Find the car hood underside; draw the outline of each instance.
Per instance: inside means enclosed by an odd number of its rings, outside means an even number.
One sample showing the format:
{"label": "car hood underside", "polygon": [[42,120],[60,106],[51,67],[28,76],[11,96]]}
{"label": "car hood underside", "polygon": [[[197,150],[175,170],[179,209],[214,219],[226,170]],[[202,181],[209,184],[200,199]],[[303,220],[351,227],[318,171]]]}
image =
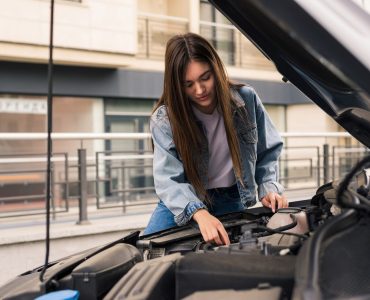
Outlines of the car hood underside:
{"label": "car hood underside", "polygon": [[370,16],[356,4],[351,1],[328,1],[324,0],[302,1],[241,0],[210,0],[227,18],[271,60],[275,63],[278,70],[283,76],[297,87],[339,124],[366,146],[370,148],[370,56]]}

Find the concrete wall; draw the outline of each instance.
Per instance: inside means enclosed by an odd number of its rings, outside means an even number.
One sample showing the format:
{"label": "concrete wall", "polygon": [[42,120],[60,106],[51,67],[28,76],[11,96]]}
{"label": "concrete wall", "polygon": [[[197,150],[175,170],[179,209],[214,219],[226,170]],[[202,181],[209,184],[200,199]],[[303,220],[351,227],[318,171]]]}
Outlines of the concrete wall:
{"label": "concrete wall", "polygon": [[[336,132],[340,129],[339,125],[322,111],[317,105],[313,104],[300,104],[296,105],[288,105],[287,110],[287,118],[286,122],[287,126],[286,131],[289,132]],[[325,143],[331,143],[336,142],[336,138],[331,140],[324,138],[294,138],[294,141],[292,138],[289,145],[299,146],[303,145],[307,146],[308,144],[313,145],[322,145]]]}
{"label": "concrete wall", "polygon": [[155,1],[149,0],[138,0],[138,11],[142,13],[149,13],[161,15],[167,15],[167,0],[159,0]]}
{"label": "concrete wall", "polygon": [[[56,1],[55,8],[55,29],[54,40],[55,46],[70,48],[114,52],[136,54],[136,34],[137,30],[136,9],[136,0],[85,0],[81,3],[70,1]],[[32,0],[13,0],[11,1],[2,1],[0,13],[0,41],[5,41],[17,43],[22,43],[42,45],[47,45],[49,41],[50,1]]]}
{"label": "concrete wall", "polygon": [[[137,0],[92,0],[74,1],[61,0],[55,1],[54,26],[54,64],[105,67],[121,67],[126,66],[132,62],[132,58],[137,52]],[[0,14],[0,60],[28,62],[48,62],[48,49],[50,32],[50,1],[42,0],[2,0]]]}

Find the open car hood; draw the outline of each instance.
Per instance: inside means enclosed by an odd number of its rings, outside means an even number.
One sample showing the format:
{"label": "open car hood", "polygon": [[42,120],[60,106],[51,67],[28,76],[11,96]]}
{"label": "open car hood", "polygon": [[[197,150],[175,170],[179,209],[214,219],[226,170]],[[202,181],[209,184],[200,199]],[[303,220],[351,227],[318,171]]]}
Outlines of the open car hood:
{"label": "open car hood", "polygon": [[275,63],[277,69],[283,76],[297,87],[339,124],[366,146],[370,148],[370,15],[352,1],[346,0],[295,0],[284,1],[266,0],[210,0],[229,20],[271,60]]}

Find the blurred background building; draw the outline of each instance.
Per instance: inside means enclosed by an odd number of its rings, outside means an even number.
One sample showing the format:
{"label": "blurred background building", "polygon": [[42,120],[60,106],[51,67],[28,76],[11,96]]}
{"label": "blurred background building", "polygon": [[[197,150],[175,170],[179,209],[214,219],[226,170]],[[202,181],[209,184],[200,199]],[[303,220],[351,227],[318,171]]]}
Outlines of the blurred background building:
{"label": "blurred background building", "polygon": [[[54,94],[54,132],[148,132],[148,120],[153,104],[161,95],[164,66],[163,59],[166,42],[172,35],[192,31],[205,37],[215,46],[227,67],[229,75],[233,80],[249,84],[255,87],[279,131],[337,131],[338,127],[302,94],[290,84],[284,83],[271,62],[267,59],[206,0],[160,0],[156,1],[144,0],[57,0],[55,10],[54,57],[55,61]],[[0,132],[45,132],[46,116],[47,66],[49,35],[50,1],[40,0],[2,0],[0,14]],[[24,144],[15,142],[1,145],[1,152],[44,151],[43,143],[31,142]],[[142,146],[139,141],[125,144],[127,148],[139,150]],[[106,148],[115,149],[115,144],[104,145],[97,143],[94,150]],[[70,145],[64,143],[55,147],[60,151],[68,150]]]}
{"label": "blurred background building", "polygon": [[[206,37],[215,47],[226,65],[231,80],[252,85],[258,92],[266,108],[280,132],[335,132],[343,130],[290,83],[284,82],[272,63],[206,0],[56,0],[54,40],[54,85],[53,132],[60,132],[129,133],[148,132],[149,118],[154,102],[161,96],[164,65],[163,59],[166,42],[172,35],[191,31]],[[46,117],[47,69],[50,17],[50,0],[1,0],[0,19],[0,132],[46,132]],[[93,156],[100,151],[123,151],[136,153],[150,151],[150,141],[146,140],[92,140],[84,141],[83,147],[87,149],[88,155]],[[45,142],[38,140],[0,140],[0,151],[2,155],[46,152]],[[54,141],[54,151],[75,155],[80,141]],[[302,138],[285,144],[299,146],[306,141]],[[0,175],[0,182],[11,182],[10,174]],[[352,143],[349,139],[344,138],[335,140],[340,144]],[[369,10],[369,1],[356,1],[362,6]],[[322,145],[326,139],[316,139],[313,144]],[[0,190],[5,196],[6,190]]]}

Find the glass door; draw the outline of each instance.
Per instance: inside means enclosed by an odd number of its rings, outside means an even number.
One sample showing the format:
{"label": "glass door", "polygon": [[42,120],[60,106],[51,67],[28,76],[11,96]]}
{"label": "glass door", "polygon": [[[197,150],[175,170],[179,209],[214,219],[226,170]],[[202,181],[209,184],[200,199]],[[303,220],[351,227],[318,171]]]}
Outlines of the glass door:
{"label": "glass door", "polygon": [[[117,199],[118,201],[122,200],[139,199],[144,197],[149,193],[154,192],[149,188],[153,187],[152,164],[152,159],[140,155],[152,155],[150,139],[115,139],[106,141],[105,150],[105,160],[104,167],[107,180],[105,184],[105,194],[112,200]],[[145,133],[149,132],[149,123],[153,101],[115,100],[107,100],[105,106],[105,132],[110,133]]]}

